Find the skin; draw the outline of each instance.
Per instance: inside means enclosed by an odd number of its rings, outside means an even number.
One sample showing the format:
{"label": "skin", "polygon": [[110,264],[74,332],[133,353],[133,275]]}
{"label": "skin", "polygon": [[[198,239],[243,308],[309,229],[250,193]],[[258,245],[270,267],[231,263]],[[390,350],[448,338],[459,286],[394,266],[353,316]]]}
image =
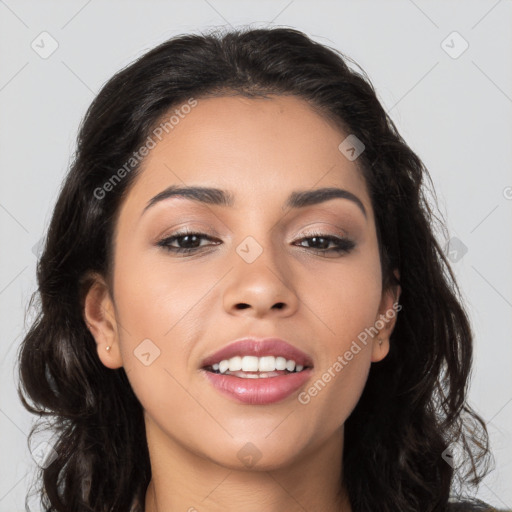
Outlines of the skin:
{"label": "skin", "polygon": [[[257,406],[237,403],[209,385],[200,369],[203,358],[241,336],[282,337],[310,355],[314,361],[313,376],[300,391],[307,390],[348,349],[359,334],[379,320],[399,298],[400,286],[383,292],[374,215],[366,184],[356,163],[347,159],[337,147],[347,136],[302,100],[292,96],[274,96],[270,99],[250,99],[237,96],[203,99],[146,156],[142,169],[121,207],[115,238],[113,290],[109,290],[100,275],[86,297],[84,317],[97,343],[97,356],[108,369],[124,367],[134,391],[143,406],[153,476],[146,495],[145,512],[190,511],[351,511],[344,488],[340,488],[344,424],[361,396],[371,365],[386,357],[396,316],[385,325],[308,404],[299,404],[296,393],[278,403]],[[141,214],[148,201],[171,184],[210,186],[229,190],[235,197],[235,207],[201,204],[185,198],[168,198]],[[335,186],[354,193],[366,208],[367,218],[353,201],[337,198],[304,208],[282,210],[286,198],[293,191]],[[155,244],[184,227],[207,234],[192,256],[171,253]],[[349,253],[320,253],[317,247],[334,247],[303,240],[314,232],[353,239],[355,246]],[[249,264],[235,250],[247,236],[252,236],[264,250],[261,255]],[[161,353],[148,367],[133,352],[147,338]],[[250,468],[236,454],[248,443],[252,443],[262,457]],[[173,242],[174,247],[187,247],[183,239]]]}

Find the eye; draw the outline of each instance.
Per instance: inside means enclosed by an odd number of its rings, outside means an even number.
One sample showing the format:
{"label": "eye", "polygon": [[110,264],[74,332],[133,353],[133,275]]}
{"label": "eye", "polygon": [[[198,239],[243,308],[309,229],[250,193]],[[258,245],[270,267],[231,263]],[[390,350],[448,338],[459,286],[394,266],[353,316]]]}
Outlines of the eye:
{"label": "eye", "polygon": [[[310,247],[313,251],[323,253],[348,253],[355,247],[355,243],[351,239],[320,233],[312,233],[307,237],[298,241],[303,242],[307,241],[308,243],[313,242],[314,247]],[[334,247],[328,248],[329,244],[334,244]],[[303,247],[305,246],[301,245],[299,246]]]}
{"label": "eye", "polygon": [[[190,253],[205,246],[198,245],[202,239],[215,240],[204,233],[189,231],[183,231],[174,234],[171,236],[163,239],[158,242],[157,245],[162,247],[167,251],[177,253]],[[173,242],[177,242],[179,247],[171,245]]]}

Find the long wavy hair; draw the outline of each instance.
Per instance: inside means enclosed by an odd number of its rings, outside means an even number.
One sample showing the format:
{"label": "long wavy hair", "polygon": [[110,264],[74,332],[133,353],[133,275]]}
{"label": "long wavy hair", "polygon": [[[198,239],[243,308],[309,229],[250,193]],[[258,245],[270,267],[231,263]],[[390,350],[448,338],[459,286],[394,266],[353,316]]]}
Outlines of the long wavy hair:
{"label": "long wavy hair", "polygon": [[[436,199],[429,173],[418,156],[408,147],[379,101],[369,77],[348,57],[292,28],[243,28],[234,30],[216,29],[199,34],[181,34],[160,44],[114,75],[102,88],[87,111],[79,130],[76,152],[58,197],[37,266],[38,290],[32,295],[29,307],[37,305],[37,314],[19,347],[19,395],[26,409],[40,417],[40,423],[33,426],[28,439],[41,424],[55,433],[51,462],[39,468],[37,493],[46,512],[119,511],[141,510],[151,475],[142,406],[134,394],[123,368],[110,370],[97,357],[95,341],[84,320],[83,299],[91,283],[90,272],[99,272],[112,285],[113,235],[121,203],[141,166],[139,161],[106,195],[97,191],[129,161],[162,119],[175,107],[193,99],[237,95],[251,98],[290,94],[308,102],[319,114],[336,123],[342,134],[354,134],[366,147],[356,162],[367,183],[375,215],[384,288],[400,283],[402,307],[390,340],[390,351],[384,360],[372,366],[361,398],[344,426],[343,477],[354,512],[445,511],[458,483],[477,487],[489,469],[489,439],[485,423],[465,401],[472,366],[473,335],[461,294],[440,242],[435,237],[436,225],[447,239],[445,222],[433,213]],[[456,468],[449,456],[454,445],[463,451],[463,464]],[[399,268],[399,281],[392,272]]]}

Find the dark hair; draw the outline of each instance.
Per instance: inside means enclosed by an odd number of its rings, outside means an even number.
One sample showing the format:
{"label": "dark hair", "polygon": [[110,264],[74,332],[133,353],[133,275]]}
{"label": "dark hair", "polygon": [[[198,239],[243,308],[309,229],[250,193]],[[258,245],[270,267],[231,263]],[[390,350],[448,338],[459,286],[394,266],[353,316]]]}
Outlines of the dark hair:
{"label": "dark hair", "polygon": [[[231,31],[213,30],[206,34],[184,34],[165,41],[111,78],[91,104],[80,127],[76,154],[57,201],[37,268],[38,292],[39,312],[20,346],[20,398],[28,411],[53,419],[50,426],[59,434],[53,448],[57,457],[42,470],[41,502],[47,511],[129,511],[134,504],[143,504],[151,473],[142,408],[132,390],[123,368],[111,371],[97,357],[95,341],[83,318],[83,299],[91,282],[91,272],[99,272],[112,286],[113,238],[121,202],[140,168],[140,161],[127,170],[126,165],[172,108],[198,98],[240,95],[259,98],[268,95],[293,95],[308,102],[319,113],[335,123],[344,135],[353,134],[366,146],[357,163],[367,183],[375,215],[383,277],[383,289],[399,282],[401,311],[391,337],[389,354],[383,361],[372,365],[362,396],[345,424],[343,476],[354,512],[397,511],[444,511],[458,481],[477,486],[488,470],[490,452],[485,422],[465,403],[472,361],[472,331],[453,272],[433,232],[437,222],[446,237],[446,228],[434,213],[425,192],[428,172],[417,155],[407,146],[379,101],[367,74],[347,65],[354,62],[339,51],[315,42],[299,31],[288,28],[254,29],[243,28]],[[464,449],[466,465],[456,471],[444,456],[453,442]],[[113,184],[112,180],[123,166],[126,172]],[[400,271],[399,281],[393,274],[393,268]],[[111,183],[107,194],[104,184]]]}

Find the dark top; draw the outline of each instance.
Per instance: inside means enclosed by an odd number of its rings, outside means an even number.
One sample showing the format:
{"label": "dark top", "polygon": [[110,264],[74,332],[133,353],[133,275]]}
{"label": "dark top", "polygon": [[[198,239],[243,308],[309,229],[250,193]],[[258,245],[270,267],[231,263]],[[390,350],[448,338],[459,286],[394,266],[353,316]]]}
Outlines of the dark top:
{"label": "dark top", "polygon": [[449,503],[446,512],[512,512],[512,510],[508,509],[498,509],[482,501],[478,500],[472,501],[453,502]]}

